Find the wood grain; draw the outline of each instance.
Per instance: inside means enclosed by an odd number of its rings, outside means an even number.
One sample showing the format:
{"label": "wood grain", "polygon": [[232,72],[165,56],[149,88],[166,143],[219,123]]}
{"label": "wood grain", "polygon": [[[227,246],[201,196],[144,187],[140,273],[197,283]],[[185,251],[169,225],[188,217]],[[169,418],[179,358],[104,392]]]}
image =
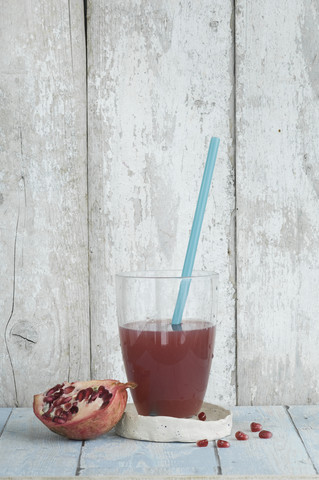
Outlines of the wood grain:
{"label": "wood grain", "polygon": [[235,368],[234,279],[234,211],[233,87],[232,1],[175,2],[164,0],[155,3],[148,0],[103,1],[91,0],[88,4],[88,142],[90,261],[90,293],[92,345],[92,376],[125,378],[120,349],[116,318],[114,274],[119,271],[142,269],[182,269],[210,138],[214,134],[222,139],[194,268],[217,271],[220,275],[219,321],[215,358],[206,400],[230,405],[236,402]]}
{"label": "wood grain", "polygon": [[[313,463],[304,447],[298,434],[287,413],[285,407],[277,406],[269,407],[238,407],[233,410],[233,434],[226,439],[231,443],[231,449],[219,449],[219,454],[221,465],[221,471],[223,475],[297,475],[311,475],[316,473]],[[274,436],[270,439],[260,439],[257,433],[250,432],[250,425],[252,421],[262,423],[263,429],[271,431]],[[249,441],[238,441],[235,437],[236,431],[243,431],[249,435]]]}
{"label": "wood grain", "polygon": [[134,441],[118,437],[114,433],[110,433],[100,437],[93,442],[86,442],[82,452],[80,466],[80,476],[119,475],[125,476],[130,475],[134,475],[139,478],[144,476],[181,475],[208,475],[217,474],[218,468],[218,464],[211,441],[209,448],[198,448],[196,444],[170,443],[159,443],[139,441]]}
{"label": "wood grain", "polygon": [[[18,476],[37,478],[47,477],[72,478],[76,475],[87,478],[146,478],[151,479],[168,478],[172,480],[180,478],[213,479],[219,478],[236,479],[275,480],[308,479],[319,478],[314,474],[318,456],[317,444],[318,406],[287,407],[274,407],[234,407],[233,435],[226,438],[230,443],[230,449],[217,449],[211,441],[206,448],[198,448],[195,443],[191,444],[171,443],[165,444],[130,440],[119,437],[110,432],[94,440],[84,442],[83,447],[81,441],[70,441],[51,432],[35,417],[31,409],[14,409],[0,438],[0,477],[11,478]],[[249,432],[249,424],[256,419],[273,432],[273,438],[266,440],[259,439],[258,433]],[[248,432],[250,437],[245,443],[234,439],[234,433],[238,429]],[[0,409],[0,419],[7,415],[9,409]]]}
{"label": "wood grain", "polygon": [[48,430],[35,416],[32,409],[21,408],[19,409],[14,409],[6,426],[5,430],[0,438],[0,476],[33,476],[75,476],[79,457],[82,445],[82,441],[71,441]]}
{"label": "wood grain", "polygon": [[238,328],[237,333],[238,355],[238,404],[294,404],[317,403],[319,399],[319,377],[313,373],[319,368],[318,342],[319,334],[318,312],[319,308],[319,296],[315,293],[319,280],[319,199],[318,153],[319,133],[317,126],[319,119],[319,67],[318,58],[319,28],[319,5],[313,1],[292,1],[248,2],[240,0],[236,3],[236,100],[237,115],[236,142],[237,255]]}
{"label": "wood grain", "polygon": [[0,122],[1,126],[0,229],[1,260],[0,265],[1,286],[0,301],[0,405],[31,405],[33,395],[62,380],[84,378],[89,375],[87,226],[86,143],[85,41],[84,36],[83,2],[62,0],[55,2],[40,1],[36,2],[14,0],[9,2],[1,2],[0,30],[1,34],[0,76],[1,88]]}
{"label": "wood grain", "polygon": [[10,415],[12,411],[12,409],[10,408],[0,408],[0,437]]}
{"label": "wood grain", "polygon": [[309,405],[307,406],[291,406],[288,408],[288,412],[291,417],[293,422],[312,461],[316,470],[316,473],[319,474],[319,405]]}

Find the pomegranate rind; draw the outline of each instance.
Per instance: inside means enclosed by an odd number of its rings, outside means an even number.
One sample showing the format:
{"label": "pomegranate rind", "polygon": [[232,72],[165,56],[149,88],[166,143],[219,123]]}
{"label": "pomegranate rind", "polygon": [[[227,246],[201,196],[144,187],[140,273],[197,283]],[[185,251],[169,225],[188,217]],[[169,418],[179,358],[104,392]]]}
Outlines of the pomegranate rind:
{"label": "pomegranate rind", "polygon": [[[36,416],[43,424],[53,432],[71,439],[78,440],[84,440],[93,439],[111,430],[121,418],[125,409],[128,395],[126,389],[133,388],[137,386],[134,382],[122,383],[116,380],[108,379],[110,380],[95,380],[83,382],[73,382],[72,385],[76,387],[75,393],[82,389],[98,387],[102,385],[112,394],[112,396],[106,408],[102,409],[95,402],[87,403],[81,406],[78,413],[68,421],[62,424],[56,424],[52,419],[43,416],[43,410],[45,393],[39,394],[34,396],[33,409]],[[65,381],[64,385],[71,385]]]}

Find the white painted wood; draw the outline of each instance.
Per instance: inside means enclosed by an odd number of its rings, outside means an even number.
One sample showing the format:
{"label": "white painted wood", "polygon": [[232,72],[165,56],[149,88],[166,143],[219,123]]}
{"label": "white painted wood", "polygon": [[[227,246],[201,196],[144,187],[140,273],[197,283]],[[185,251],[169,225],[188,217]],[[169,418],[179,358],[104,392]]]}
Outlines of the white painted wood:
{"label": "white painted wood", "polygon": [[317,474],[319,474],[319,405],[310,405],[306,406],[291,406],[288,408],[288,412],[292,419],[307,451],[314,465]]}
{"label": "white painted wood", "polygon": [[223,0],[194,2],[132,0],[108,1],[90,0],[88,4],[88,51],[89,165],[90,293],[92,328],[92,376],[97,377],[113,377],[123,380],[125,376],[121,356],[116,317],[114,275],[118,271],[141,269],[182,269],[208,148],[210,136],[220,136],[221,142],[194,268],[218,271],[220,276],[219,320],[215,355],[206,400],[225,405],[236,402],[235,368],[234,281],[233,212],[234,207],[233,96],[232,2]]}
{"label": "white painted wood", "polygon": [[107,434],[107,435],[100,437],[93,442],[86,442],[82,451],[80,476],[101,475],[135,475],[138,477],[146,476],[177,475],[206,475],[217,474],[218,466],[213,447],[211,442],[209,447],[201,448],[197,447],[196,444],[178,443],[169,444],[138,441],[121,438],[112,433]]}
{"label": "white painted wood", "polygon": [[12,410],[11,408],[0,408],[0,437],[1,435],[3,430],[10,415]]}
{"label": "white painted wood", "polygon": [[[299,475],[311,475],[316,473],[315,469],[285,408],[280,406],[269,407],[238,407],[233,409],[233,435],[227,438],[231,445],[229,449],[219,449],[219,456],[221,464],[221,471],[223,475]],[[271,431],[274,436],[270,439],[260,439],[257,433],[250,432],[250,425],[253,421],[261,423],[264,429]],[[236,431],[243,431],[249,435],[249,439],[245,441],[238,441],[235,437]]]}
{"label": "white painted wood", "polygon": [[[218,449],[218,454],[212,441],[206,448],[199,448],[194,444],[184,444],[178,443],[164,444],[123,439],[110,432],[94,440],[84,442],[84,447],[80,441],[70,441],[51,432],[35,417],[31,409],[14,409],[0,438],[0,478],[20,476],[36,478],[44,476],[49,477],[69,478],[77,475],[87,478],[169,478],[214,478],[269,480],[307,479],[318,478],[313,472],[312,462],[317,461],[318,452],[312,448],[317,443],[318,406],[301,406],[289,408],[289,416],[285,407],[233,407],[233,413],[235,421],[233,433],[238,429],[249,431],[249,424],[254,420],[259,421],[274,434],[271,440],[260,440],[258,434],[249,432],[250,437],[247,442],[239,442],[233,436],[227,438],[231,444],[229,449]],[[9,409],[0,409],[0,418],[7,414]]]}
{"label": "white painted wood", "polygon": [[238,404],[293,404],[317,403],[319,399],[319,377],[313,373],[319,368],[318,342],[319,334],[318,312],[319,298],[317,287],[319,280],[319,178],[318,174],[319,116],[319,64],[318,58],[319,30],[319,6],[317,2],[296,0],[279,2],[275,0],[250,2],[238,0],[236,4],[236,157],[237,231],[238,357]]}
{"label": "white painted wood", "polygon": [[57,476],[64,475],[75,476],[82,445],[82,441],[71,441],[52,432],[45,427],[35,416],[32,409],[21,408],[13,410],[5,429],[0,439],[0,476],[8,475],[13,476],[44,476],[48,475]]}
{"label": "white painted wood", "polygon": [[0,405],[31,405],[33,394],[38,393],[58,381],[89,377],[87,224],[86,147],[86,116],[85,47],[83,2],[79,0],[49,2],[42,0],[36,2],[13,0],[9,2],[1,2],[0,30],[2,35],[0,61],[1,105],[0,117],[1,133],[0,168],[0,271],[1,282],[0,303]]}

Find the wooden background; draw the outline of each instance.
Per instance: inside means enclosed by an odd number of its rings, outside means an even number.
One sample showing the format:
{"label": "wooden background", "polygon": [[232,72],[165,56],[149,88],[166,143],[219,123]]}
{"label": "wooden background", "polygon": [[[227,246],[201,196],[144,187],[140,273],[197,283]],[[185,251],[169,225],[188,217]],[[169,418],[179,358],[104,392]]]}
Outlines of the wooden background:
{"label": "wooden background", "polygon": [[221,143],[194,267],[220,272],[220,291],[217,345],[206,400],[225,405],[315,403],[319,401],[319,294],[319,155],[319,6],[315,0],[235,0],[197,1],[157,0],[88,0],[87,5],[79,0],[0,0],[0,279],[0,406],[30,406],[33,395],[62,380],[97,378],[125,378],[118,339],[115,304],[114,273],[122,270],[182,267],[210,137],[219,136]]}

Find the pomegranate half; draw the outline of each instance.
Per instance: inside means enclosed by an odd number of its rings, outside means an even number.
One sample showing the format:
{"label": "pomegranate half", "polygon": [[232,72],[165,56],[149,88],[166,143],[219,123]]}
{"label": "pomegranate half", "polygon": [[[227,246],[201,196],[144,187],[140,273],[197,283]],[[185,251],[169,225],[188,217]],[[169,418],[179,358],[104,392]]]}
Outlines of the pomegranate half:
{"label": "pomegranate half", "polygon": [[132,382],[122,383],[116,380],[94,380],[92,381],[65,382],[48,389],[45,393],[39,394],[34,396],[33,408],[35,414],[51,431],[71,439],[82,440],[92,439],[112,429],[121,418],[124,412],[127,401],[127,388],[134,388],[138,385]]}

